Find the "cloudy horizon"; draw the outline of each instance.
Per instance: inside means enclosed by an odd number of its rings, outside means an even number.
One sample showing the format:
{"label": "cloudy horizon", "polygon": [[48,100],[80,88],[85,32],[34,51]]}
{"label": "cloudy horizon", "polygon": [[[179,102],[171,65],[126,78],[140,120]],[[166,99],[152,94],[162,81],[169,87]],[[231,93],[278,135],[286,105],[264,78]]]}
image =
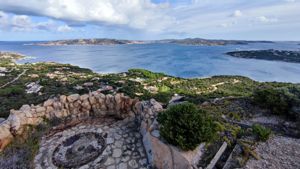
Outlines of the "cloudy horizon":
{"label": "cloudy horizon", "polygon": [[300,0],[266,0],[262,1],[258,0],[249,1],[243,0],[135,0],[91,0],[87,1],[81,0],[29,0],[25,1],[19,0],[0,0],[0,41],[14,41],[51,40],[85,38],[107,38],[141,40],[150,40],[176,38],[234,39],[247,40],[283,40],[300,41]]}

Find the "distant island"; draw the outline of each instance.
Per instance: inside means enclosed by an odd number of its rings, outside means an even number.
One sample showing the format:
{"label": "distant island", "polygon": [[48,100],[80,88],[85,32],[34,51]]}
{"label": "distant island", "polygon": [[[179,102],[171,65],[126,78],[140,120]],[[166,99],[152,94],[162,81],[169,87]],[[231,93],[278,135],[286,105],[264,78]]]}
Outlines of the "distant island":
{"label": "distant island", "polygon": [[157,42],[173,43],[178,44],[191,45],[208,46],[215,46],[232,45],[246,45],[250,43],[274,43],[271,41],[255,41],[237,40],[215,40],[211,39],[193,38],[188,38],[184,39],[180,39],[162,40]]}
{"label": "distant island", "polygon": [[300,63],[300,51],[294,51],[278,50],[270,49],[268,50],[255,50],[243,51],[239,51],[227,52],[226,54],[231,56],[239,58],[256,59],[268,60],[275,61],[282,61],[287,62]]}
{"label": "distant island", "polygon": [[114,45],[131,44],[137,44],[144,43],[143,41],[127,40],[108,39],[107,39],[74,39],[70,40],[63,40],[51,41],[41,42],[30,44],[31,45],[48,46],[55,46],[72,45]]}
{"label": "distant island", "polygon": [[214,40],[198,38],[187,38],[185,39],[175,39],[155,40],[151,41],[133,40],[128,40],[108,39],[78,39],[64,40],[50,41],[40,42],[29,44],[30,45],[51,46],[73,45],[118,45],[131,44],[160,43],[165,43],[178,44],[187,45],[208,46],[213,46],[234,45],[245,45],[251,43],[274,43],[270,41],[255,41],[235,40]]}

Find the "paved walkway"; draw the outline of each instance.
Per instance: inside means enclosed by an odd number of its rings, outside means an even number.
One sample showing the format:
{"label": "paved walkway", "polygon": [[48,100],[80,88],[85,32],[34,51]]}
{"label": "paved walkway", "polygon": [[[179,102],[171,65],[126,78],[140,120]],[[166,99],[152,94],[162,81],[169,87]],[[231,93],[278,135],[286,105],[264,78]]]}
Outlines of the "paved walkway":
{"label": "paved walkway", "polygon": [[133,119],[126,119],[122,121],[106,120],[103,122],[96,122],[84,124],[83,123],[50,136],[46,136],[42,139],[39,151],[35,158],[34,162],[35,168],[40,169],[52,169],[61,168],[96,169],[131,169],[135,168],[144,169],[148,168],[148,164],[140,133],[138,131]]}

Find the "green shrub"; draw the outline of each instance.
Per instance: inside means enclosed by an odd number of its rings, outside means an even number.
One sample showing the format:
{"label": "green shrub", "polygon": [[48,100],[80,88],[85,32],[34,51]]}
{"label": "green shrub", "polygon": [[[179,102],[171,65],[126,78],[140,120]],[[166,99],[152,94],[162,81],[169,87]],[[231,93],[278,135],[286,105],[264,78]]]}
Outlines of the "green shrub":
{"label": "green shrub", "polygon": [[252,127],[253,132],[260,141],[264,141],[268,140],[269,137],[272,131],[270,129],[258,124],[254,124]]}
{"label": "green shrub", "polygon": [[260,106],[264,108],[265,108],[269,109],[272,113],[280,115],[285,115],[290,118],[299,121],[300,119],[300,88],[299,86],[283,87],[276,88],[268,86],[266,87],[258,88],[254,93],[254,102]]}
{"label": "green shrub", "polygon": [[168,142],[174,145],[179,147],[184,150],[189,150],[193,149],[202,142],[210,141],[214,137],[216,133],[216,126],[212,119],[210,118],[204,110],[197,109],[196,105],[189,103],[185,103],[181,104],[175,105],[163,112],[158,114],[158,120],[161,126],[160,129],[161,136]]}
{"label": "green shrub", "polygon": [[0,96],[6,96],[17,95],[22,94],[24,93],[24,89],[18,86],[14,86],[12,87],[8,87],[1,89],[0,90]]}
{"label": "green shrub", "polygon": [[165,75],[162,73],[156,73],[143,69],[129,69],[128,72],[132,74],[141,75],[145,78],[154,79],[155,79],[166,76],[167,75]]}
{"label": "green shrub", "polygon": [[168,103],[171,98],[172,98],[173,94],[174,93],[165,92],[162,92],[158,93],[152,96],[154,99],[160,102],[164,103]]}
{"label": "green shrub", "polygon": [[161,85],[163,86],[159,86],[159,92],[169,92],[170,91],[170,87],[169,87],[165,85]]}

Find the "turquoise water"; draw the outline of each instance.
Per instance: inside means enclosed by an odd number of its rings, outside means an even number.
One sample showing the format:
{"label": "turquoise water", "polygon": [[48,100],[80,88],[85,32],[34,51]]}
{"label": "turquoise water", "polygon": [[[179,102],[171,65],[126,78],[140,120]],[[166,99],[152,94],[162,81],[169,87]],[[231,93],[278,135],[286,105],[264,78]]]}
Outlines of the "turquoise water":
{"label": "turquoise water", "polygon": [[89,68],[99,73],[122,72],[126,71],[131,68],[143,68],[157,72],[163,72],[171,75],[188,78],[195,77],[207,77],[215,75],[239,75],[246,76],[259,81],[270,81],[293,82],[300,83],[300,64],[275,61],[267,61],[261,60],[233,58],[224,54],[229,51],[240,50],[269,49],[300,50],[300,45],[292,42],[264,43],[257,43],[246,45],[210,46],[192,46],[172,44],[148,44],[126,45],[104,46],[36,46],[26,45],[22,42],[0,42],[0,51],[13,51],[34,57],[20,61],[21,63],[30,62],[52,61],[62,63],[68,63],[82,67]]}

